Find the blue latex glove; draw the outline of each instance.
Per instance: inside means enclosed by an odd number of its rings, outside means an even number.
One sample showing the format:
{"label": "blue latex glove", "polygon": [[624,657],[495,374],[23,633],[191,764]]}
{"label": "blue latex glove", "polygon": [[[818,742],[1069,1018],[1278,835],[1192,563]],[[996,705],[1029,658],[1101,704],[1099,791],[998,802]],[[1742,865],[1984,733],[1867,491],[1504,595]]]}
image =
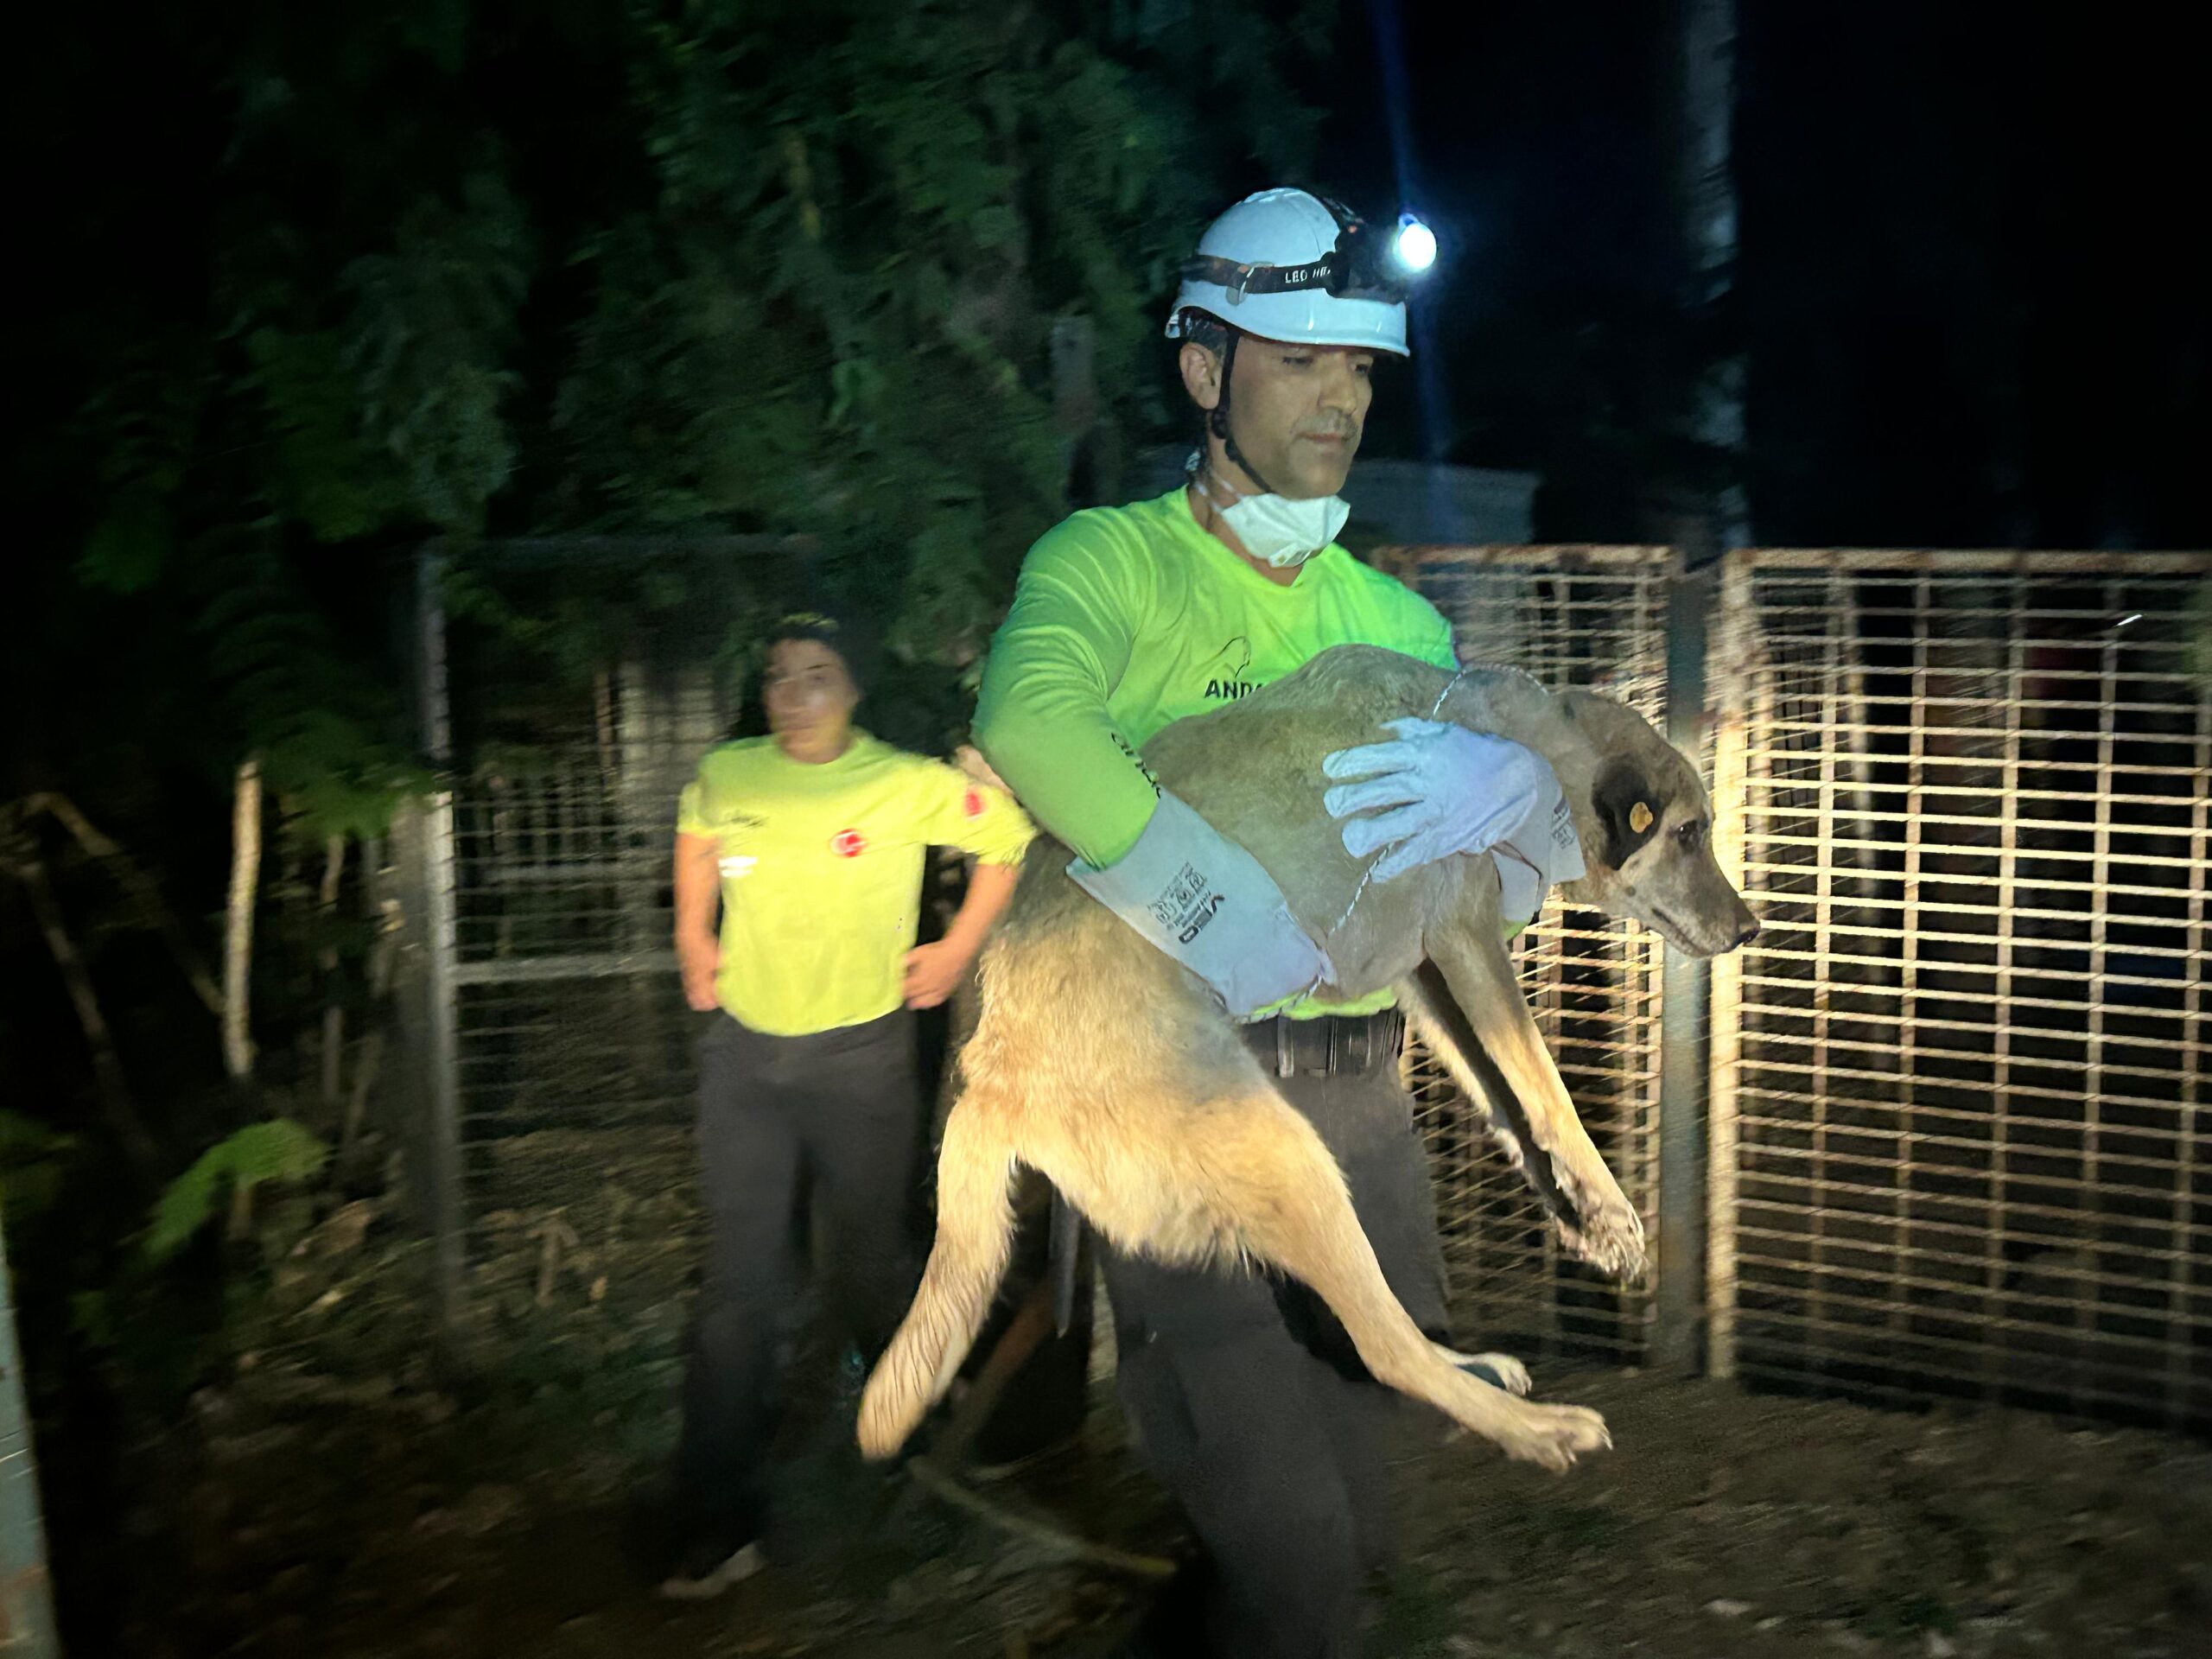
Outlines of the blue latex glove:
{"label": "blue latex glove", "polygon": [[1524,746],[1453,724],[1408,716],[1385,724],[1397,740],[1335,752],[1325,758],[1324,772],[1332,779],[1360,779],[1328,790],[1323,802],[1333,818],[1368,812],[1344,823],[1340,835],[1347,851],[1358,859],[1388,849],[1370,871],[1380,883],[1456,853],[1478,854],[1527,829],[1539,813],[1548,818],[1562,798],[1548,763]]}

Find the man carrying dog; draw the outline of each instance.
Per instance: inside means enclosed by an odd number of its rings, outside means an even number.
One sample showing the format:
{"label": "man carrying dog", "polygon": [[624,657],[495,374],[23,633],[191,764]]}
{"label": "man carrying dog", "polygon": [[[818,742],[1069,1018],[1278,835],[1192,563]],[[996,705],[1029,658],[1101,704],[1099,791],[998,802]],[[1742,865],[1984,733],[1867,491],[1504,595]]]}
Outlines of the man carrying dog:
{"label": "man carrying dog", "polygon": [[[1404,287],[1374,231],[1342,208],[1300,190],[1272,190],[1237,204],[1211,226],[1187,265],[1166,329],[1204,431],[1185,484],[1158,499],[1074,514],[1033,548],[988,663],[975,729],[977,746],[1036,819],[1077,855],[1069,872],[1087,891],[1215,988],[1286,1098],[1311,1120],[1345,1172],[1361,1222],[1399,1300],[1437,1340],[1446,1338],[1444,1276],[1425,1161],[1397,1075],[1402,1025],[1388,991],[1349,1006],[1321,1006],[1307,995],[1332,970],[1263,868],[1150,778],[1137,751],[1170,721],[1237,699],[1333,645],[1363,642],[1456,667],[1449,626],[1430,604],[1334,544],[1349,510],[1338,497],[1358,447],[1379,358],[1408,356]],[[1183,1596],[1164,1600],[1135,1651],[1242,1659],[1348,1659],[1358,1648],[1364,1580],[1389,1558],[1383,1433],[1395,1399],[1366,1376],[1339,1325],[1304,1288],[1241,1272],[1171,1269],[1101,1245],[1116,1323],[1122,1400],[1145,1459],[1182,1503],[1208,1559]],[[1327,757],[1328,809],[1377,882],[1452,855],[1503,846],[1535,870],[1535,888],[1582,874],[1554,778],[1531,751],[1451,724],[1395,721],[1393,740]]]}
{"label": "man carrying dog", "polygon": [[[891,747],[852,724],[873,662],[869,638],[851,619],[804,613],[785,619],[772,632],[761,690],[771,734],[714,748],[680,799],[675,860],[676,943],[689,1005],[715,1017],[701,1043],[697,1135],[709,1245],[685,1381],[677,1473],[684,1545],[664,1592],[681,1598],[709,1597],[759,1569],[778,1328],[798,1290],[794,1211],[809,1188],[828,1225],[833,1302],[846,1335],[871,1363],[893,1330],[916,1281],[910,1218],[924,1122],[912,1009],[935,1007],[950,996],[1009,898],[1033,826],[1007,797],[941,763]],[[952,845],[976,857],[964,902],[940,942],[916,946],[925,848]]]}

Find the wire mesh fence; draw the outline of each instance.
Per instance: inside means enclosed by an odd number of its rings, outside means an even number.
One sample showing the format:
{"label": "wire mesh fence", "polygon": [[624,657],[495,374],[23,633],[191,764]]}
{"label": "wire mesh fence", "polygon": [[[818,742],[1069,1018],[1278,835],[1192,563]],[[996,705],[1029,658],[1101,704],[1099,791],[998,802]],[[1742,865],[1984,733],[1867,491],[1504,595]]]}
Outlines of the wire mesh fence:
{"label": "wire mesh fence", "polygon": [[[2212,1419],[2212,1200],[2204,1179],[2207,909],[2212,861],[2212,714],[2185,661],[2187,607],[2209,572],[2205,557],[1764,551],[1732,555],[1710,622],[1715,842],[1766,924],[1757,944],[1713,967],[1710,1026],[1669,1015],[1658,941],[1635,925],[1554,906],[1517,945],[1526,991],[1583,1117],[1654,1237],[1703,1196],[1712,1364],[1750,1380],[1914,1399],[1964,1395],[2199,1427]],[[434,1217],[454,1306],[475,1310],[601,1294],[631,1305],[650,1343],[673,1344],[693,1240],[687,1109],[694,1028],[667,957],[669,850],[677,791],[732,716],[717,657],[730,621],[689,615],[603,672],[522,676],[456,637],[433,747],[452,757],[451,786],[421,841],[431,1016],[421,1021],[431,1162],[444,1172]],[[1383,560],[1453,620],[1463,656],[1610,692],[1663,724],[1688,588],[1667,549],[1520,547],[1395,550]],[[1407,1057],[1463,1330],[1499,1347],[1629,1363],[1651,1360],[1661,1329],[1701,1310],[1606,1283],[1561,1255],[1525,1185],[1490,1146],[1479,1116],[1418,1047]],[[1686,1166],[1682,1058],[1708,1037],[1709,1143]]]}
{"label": "wire mesh fence", "polygon": [[[466,622],[452,626],[432,615],[444,670],[442,747],[453,760],[438,880],[448,899],[440,957],[450,1105],[444,1220],[458,1306],[471,1313],[590,1284],[596,1262],[645,1250],[643,1206],[658,1205],[679,1231],[652,1251],[673,1294],[690,1238],[688,1116],[695,1025],[668,964],[669,853],[677,794],[706,747],[728,732],[735,711],[714,658],[726,628],[693,618],[588,673],[532,672]],[[1672,556],[1656,549],[1517,549],[1413,550],[1397,563],[1455,622],[1465,660],[1522,665],[1550,682],[1605,688],[1659,718],[1665,699],[1665,616]],[[1440,1218],[1465,1321],[1491,1341],[1623,1361],[1639,1357],[1651,1315],[1647,1294],[1619,1292],[1561,1256],[1528,1191],[1490,1146],[1478,1115],[1418,1050],[1408,1062],[1437,1178]],[[1532,1001],[1595,1137],[1651,1222],[1657,1189],[1658,963],[1655,942],[1624,924],[1553,912],[1519,945]]]}
{"label": "wire mesh fence", "polygon": [[1715,983],[1713,1282],[1716,1361],[1747,1378],[1910,1397],[1980,1398],[2196,1427],[2212,1423],[2212,1208],[2204,1145],[2209,790],[2212,790],[2212,708],[2190,667],[2189,612],[2211,564],[2197,556],[1758,551],[1731,556],[1719,628],[1724,728],[1721,795],[1741,816],[1723,830],[1766,931]]}
{"label": "wire mesh fence", "polygon": [[[705,543],[509,546],[462,571],[426,566],[421,601],[425,738],[446,763],[446,785],[416,836],[426,1009],[414,1033],[429,1126],[423,1140],[448,1319],[470,1328],[547,1307],[601,1306],[653,1355],[674,1352],[697,1236],[689,1120],[693,1044],[702,1017],[686,1007],[670,956],[671,858],[677,797],[705,751],[734,728],[741,647],[762,614],[756,563],[788,552],[784,543],[730,539]],[[599,633],[588,660],[562,659],[542,642]]]}
{"label": "wire mesh fence", "polygon": [[[1663,727],[1667,711],[1669,596],[1677,569],[1671,550],[1648,547],[1509,547],[1403,550],[1389,556],[1388,567],[1432,601],[1452,624],[1461,663],[1522,667],[1552,686],[1585,685],[1618,697]],[[1655,1307],[1648,1285],[1623,1291],[1565,1255],[1528,1185],[1490,1143],[1478,1111],[1417,1042],[1407,1053],[1406,1076],[1427,1144],[1457,1316],[1483,1344],[1625,1363],[1643,1359]],[[1640,926],[1551,906],[1516,942],[1524,990],[1586,1124],[1655,1238],[1659,1204],[1658,1121],[1662,1006],[1658,941]]]}

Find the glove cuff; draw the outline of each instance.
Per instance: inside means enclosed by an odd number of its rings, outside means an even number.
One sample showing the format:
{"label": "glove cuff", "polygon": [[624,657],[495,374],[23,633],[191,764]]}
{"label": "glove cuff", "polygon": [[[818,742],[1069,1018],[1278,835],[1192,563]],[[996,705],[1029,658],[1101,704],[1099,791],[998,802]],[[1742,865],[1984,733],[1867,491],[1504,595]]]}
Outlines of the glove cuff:
{"label": "glove cuff", "polygon": [[1499,875],[1503,918],[1509,924],[1524,927],[1540,910],[1550,886],[1582,878],[1587,872],[1565,792],[1548,762],[1535,755],[1541,781],[1520,820],[1503,832],[1492,845],[1491,855]]}
{"label": "glove cuff", "polygon": [[1334,971],[1325,952],[1295,921],[1278,886],[1249,851],[1224,836],[1180,798],[1164,791],[1151,819],[1130,851],[1103,870],[1077,858],[1066,868],[1071,878],[1159,949],[1204,979],[1233,1014],[1240,1018],[1332,979]]}

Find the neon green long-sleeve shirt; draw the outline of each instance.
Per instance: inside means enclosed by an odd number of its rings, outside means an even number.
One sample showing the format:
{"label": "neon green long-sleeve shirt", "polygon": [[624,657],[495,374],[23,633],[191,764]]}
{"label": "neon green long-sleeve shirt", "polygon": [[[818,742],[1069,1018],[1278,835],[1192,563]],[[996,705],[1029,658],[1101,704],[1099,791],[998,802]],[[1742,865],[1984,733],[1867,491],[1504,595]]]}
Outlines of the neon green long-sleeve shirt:
{"label": "neon green long-sleeve shirt", "polygon": [[1333,544],[1306,562],[1289,586],[1272,582],[1198,525],[1180,486],[1153,501],[1077,512],[1045,535],[1026,556],[1012,609],[991,645],[973,731],[979,748],[1034,819],[1095,867],[1110,866],[1135,843],[1155,808],[1159,791],[1137,760],[1141,746],[1171,721],[1241,698],[1338,644],[1372,644],[1447,668],[1457,666],[1448,624],[1427,601]]}
{"label": "neon green long-sleeve shirt", "polygon": [[1332,544],[1307,561],[1288,587],[1271,582],[1198,525],[1180,487],[1152,501],[1077,512],[1045,535],[1026,556],[1014,604],[990,648],[973,731],[979,748],[1034,818],[1095,867],[1110,866],[1135,844],[1154,810],[1158,793],[1135,754],[1166,724],[1242,697],[1338,644],[1373,644],[1445,667],[1456,667],[1448,624],[1426,600]]}

